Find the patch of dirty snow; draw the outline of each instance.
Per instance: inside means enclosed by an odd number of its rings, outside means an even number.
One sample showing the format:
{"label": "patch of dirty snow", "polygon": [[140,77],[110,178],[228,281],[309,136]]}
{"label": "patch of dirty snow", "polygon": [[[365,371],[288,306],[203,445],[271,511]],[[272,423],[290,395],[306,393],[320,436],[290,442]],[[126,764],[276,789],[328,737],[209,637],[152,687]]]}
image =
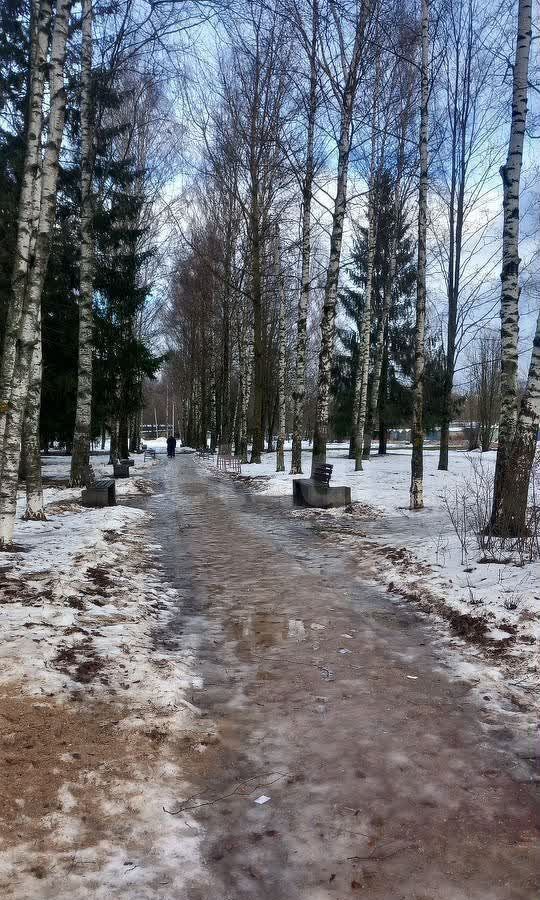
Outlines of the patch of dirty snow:
{"label": "patch of dirty snow", "polygon": [[[147,545],[144,529],[148,513],[121,504],[105,509],[86,509],[79,504],[80,490],[50,486],[45,489],[46,522],[16,522],[16,551],[0,554],[0,770],[2,781],[0,895],[18,900],[39,896],[65,900],[107,900],[118,897],[154,898],[166,883],[169,895],[182,896],[191,877],[200,879],[200,827],[187,813],[177,818],[163,812],[192,792],[182,776],[182,744],[197,730],[198,708],[188,699],[201,681],[193,649],[159,642],[159,637],[183,600],[177,591],[166,585],[157,544]],[[59,483],[67,477],[70,461],[55,459],[51,466]],[[136,478],[127,479],[125,493],[143,490]]]}

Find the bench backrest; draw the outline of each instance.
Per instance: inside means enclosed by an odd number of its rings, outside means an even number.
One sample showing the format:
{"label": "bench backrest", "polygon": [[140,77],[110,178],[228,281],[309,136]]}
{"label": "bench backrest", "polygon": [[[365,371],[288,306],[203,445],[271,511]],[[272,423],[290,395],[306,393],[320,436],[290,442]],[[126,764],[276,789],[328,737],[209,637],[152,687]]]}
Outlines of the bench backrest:
{"label": "bench backrest", "polygon": [[329,485],[332,474],[333,469],[333,465],[326,464],[324,465],[320,465],[315,468],[312,476],[312,480],[318,483]]}
{"label": "bench backrest", "polygon": [[105,478],[103,479],[98,479],[89,487],[100,490],[104,490],[109,488],[115,484],[114,479]]}
{"label": "bench backrest", "polygon": [[239,457],[218,454],[217,459],[217,468],[226,471],[231,471],[237,474],[241,474],[241,462]]}

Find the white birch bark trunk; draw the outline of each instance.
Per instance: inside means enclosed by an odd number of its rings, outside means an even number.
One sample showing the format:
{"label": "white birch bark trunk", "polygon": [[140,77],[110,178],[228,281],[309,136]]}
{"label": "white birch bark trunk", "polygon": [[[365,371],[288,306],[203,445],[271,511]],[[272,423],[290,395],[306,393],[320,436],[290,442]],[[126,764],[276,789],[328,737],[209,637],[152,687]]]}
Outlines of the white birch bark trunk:
{"label": "white birch bark trunk", "polygon": [[335,339],[335,322],[343,227],[347,201],[347,173],[350,148],[350,138],[351,112],[348,108],[343,114],[339,147],[339,154],[337,186],[333,217],[330,250],[330,256],[325,285],[323,310],[321,324],[321,343],[319,355],[318,384],[312,459],[312,470],[318,465],[325,464],[328,432],[331,369]]}
{"label": "white birch bark trunk", "polygon": [[309,307],[311,284],[311,233],[312,229],[311,214],[314,173],[314,138],[317,109],[317,46],[318,4],[317,0],[312,0],[312,33],[310,51],[310,80],[306,148],[306,166],[302,189],[302,218],[301,281],[298,305],[296,354],[293,393],[293,433],[292,437],[291,474],[302,474],[302,441],[305,391],[306,387],[307,335],[307,319]]}
{"label": "white birch bark trunk", "polygon": [[[210,371],[210,449],[212,453],[215,451],[218,443],[217,424],[217,402],[216,395],[217,389],[215,368]],[[171,435],[175,432],[171,429]]]}
{"label": "white birch bark trunk", "polygon": [[427,201],[428,189],[428,139],[429,63],[430,39],[429,33],[430,15],[430,0],[422,0],[421,51],[421,99],[419,144],[420,162],[420,175],[418,209],[418,247],[415,346],[413,399],[413,412],[411,433],[412,445],[410,494],[410,510],[421,510],[424,506],[423,483],[423,416],[425,353],[426,276]]}
{"label": "white birch bark trunk", "polygon": [[243,364],[242,369],[242,388],[240,410],[240,450],[241,462],[247,464],[248,460],[248,415],[249,403],[251,392],[251,386],[253,366],[253,355],[250,324],[246,312],[246,318],[244,324],[242,343],[242,360]]}
{"label": "white birch bark trunk", "polygon": [[[0,375],[0,453],[3,446],[16,354],[17,340],[20,327],[32,254],[32,246],[35,239],[36,197],[38,205],[41,194],[40,169],[40,157],[43,122],[43,101],[46,77],[52,8],[50,0],[32,0],[32,38],[29,110],[22,184],[18,210],[17,239],[12,279],[12,289],[6,324]],[[2,470],[2,460],[0,456],[0,478]]]}
{"label": "white birch bark trunk", "polygon": [[358,411],[355,426],[355,471],[361,471],[366,417],[370,354],[373,272],[376,242],[376,233],[374,200],[376,149],[376,116],[377,110],[376,85],[373,103],[370,173],[368,191],[368,225],[367,242],[366,281],[361,330],[359,337],[359,352],[355,394],[358,404]]}
{"label": "white birch bark trunk", "polygon": [[285,374],[285,349],[286,343],[285,320],[285,292],[280,263],[280,250],[278,236],[276,239],[274,269],[276,288],[279,293],[278,311],[278,433],[276,447],[276,472],[285,472],[284,454],[286,419]]}
{"label": "white birch bark trunk", "polygon": [[532,27],[532,0],[519,0],[518,13],[518,28],[513,76],[512,117],[507,159],[500,171],[503,184],[503,238],[501,284],[501,406],[497,455],[495,472],[492,525],[504,528],[504,523],[500,522],[500,507],[516,425],[518,404],[519,280],[519,231],[520,217],[519,194],[527,111],[528,74]]}
{"label": "white birch bark trunk", "polygon": [[336,193],[333,212],[329,260],[326,277],[321,325],[321,341],[319,357],[317,397],[312,459],[312,473],[317,466],[326,464],[326,448],[328,435],[329,407],[331,380],[331,369],[334,350],[336,309],[344,222],[347,204],[347,183],[351,138],[352,111],[355,93],[349,83],[344,93],[338,147],[338,159]]}
{"label": "white birch bark trunk", "polygon": [[91,413],[92,399],[93,292],[93,264],[94,258],[93,235],[93,206],[92,183],[93,158],[92,72],[93,20],[93,0],[82,0],[82,45],[80,130],[81,138],[81,227],[79,318],[79,346],[76,414],[72,452],[70,482],[72,486],[87,485],[92,476],[90,465]]}
{"label": "white birch bark trunk", "polygon": [[539,312],[526,388],[521,400],[520,409],[499,505],[499,521],[504,527],[504,533],[512,536],[526,534],[528,529],[527,513],[531,475],[537,448],[537,438],[540,421],[540,312]]}
{"label": "white birch bark trunk", "polygon": [[[338,143],[338,156],[336,194],[332,219],[329,261],[326,276],[321,324],[321,342],[319,356],[318,381],[312,459],[312,474],[318,465],[325,464],[328,433],[331,370],[334,350],[336,309],[344,222],[347,205],[347,182],[350,151],[353,108],[359,84],[363,45],[367,23],[372,11],[372,0],[366,0],[362,4],[357,23],[351,59],[344,77],[344,85],[338,92],[340,99],[340,131]],[[334,8],[334,22],[339,28],[339,19]]]}
{"label": "white birch bark trunk", "polygon": [[40,173],[41,191],[40,213],[33,260],[28,272],[8,405],[8,409],[1,450],[0,495],[0,545],[12,543],[15,519],[18,475],[21,451],[23,420],[33,354],[38,341],[41,298],[50,249],[50,242],[55,214],[60,148],[64,129],[65,109],[64,65],[72,0],[58,0],[52,34],[49,71],[50,102],[48,131]]}
{"label": "white birch bark trunk", "polygon": [[38,315],[38,334],[32,357],[23,429],[24,437],[23,442],[24,464],[26,487],[26,509],[22,519],[29,520],[45,520],[41,471],[40,440],[39,424],[40,420],[42,376],[42,350],[41,327],[41,315]]}
{"label": "white birch bark trunk", "polygon": [[231,428],[231,435],[234,442],[234,452],[235,456],[240,456],[240,438],[239,431],[237,432],[237,422],[239,422],[239,409],[241,398],[241,390],[240,385],[236,393]]}
{"label": "white birch bark trunk", "polygon": [[355,391],[358,409],[355,425],[355,471],[362,471],[362,459],[367,403],[368,380],[369,376],[370,347],[372,300],[373,264],[375,252],[375,230],[373,200],[373,186],[372,183],[369,190],[368,213],[368,247],[366,271],[366,282],[364,306],[359,337],[359,352]]}
{"label": "white birch bark trunk", "polygon": [[384,344],[384,337],[390,311],[395,277],[397,250],[397,240],[394,232],[391,242],[388,274],[385,283],[381,315],[377,327],[375,342],[372,380],[370,388],[366,421],[368,426],[364,434],[363,451],[363,457],[369,459],[371,450],[372,434],[377,408],[383,360]]}

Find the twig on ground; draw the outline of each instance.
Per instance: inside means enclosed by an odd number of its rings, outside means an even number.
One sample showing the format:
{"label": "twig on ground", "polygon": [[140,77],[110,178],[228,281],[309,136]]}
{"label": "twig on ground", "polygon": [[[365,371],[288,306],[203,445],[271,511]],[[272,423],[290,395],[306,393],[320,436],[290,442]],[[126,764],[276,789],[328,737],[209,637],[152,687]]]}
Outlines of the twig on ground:
{"label": "twig on ground", "polygon": [[[261,775],[254,775],[235,786],[233,790],[225,794],[210,800],[202,800],[198,803],[191,803],[191,801],[198,798],[193,797],[184,802],[178,810],[170,810],[164,807],[163,810],[170,815],[177,815],[191,809],[197,809],[204,806],[212,805],[230,797],[241,793],[243,787],[249,784],[249,782],[256,780],[258,782],[243,794],[244,797],[261,787],[270,785],[282,778],[290,777],[290,773],[271,772]],[[274,775],[277,776],[270,781],[260,781],[261,778],[269,778]]]}

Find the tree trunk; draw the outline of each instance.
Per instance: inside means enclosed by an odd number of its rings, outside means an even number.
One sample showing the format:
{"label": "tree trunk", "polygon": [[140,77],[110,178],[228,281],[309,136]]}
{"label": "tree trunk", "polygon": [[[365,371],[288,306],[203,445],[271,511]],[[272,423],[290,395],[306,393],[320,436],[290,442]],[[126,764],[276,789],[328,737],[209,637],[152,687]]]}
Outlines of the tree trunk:
{"label": "tree trunk", "polygon": [[[218,444],[217,417],[217,404],[216,393],[217,389],[215,373],[213,373],[211,378],[210,395],[210,452],[214,453]],[[171,435],[173,432],[171,429]]]}
{"label": "tree trunk", "polygon": [[278,240],[276,238],[275,261],[275,270],[276,288],[279,293],[278,337],[278,435],[276,449],[276,472],[285,472],[284,452],[286,419],[285,373],[286,326],[285,321],[285,292],[280,265],[280,252]]}
{"label": "tree trunk", "polygon": [[372,380],[369,390],[369,397],[367,410],[366,425],[364,433],[363,458],[369,459],[371,454],[372,434],[376,416],[378,401],[384,350],[384,335],[386,330],[391,304],[396,262],[396,248],[392,245],[390,253],[389,271],[384,290],[383,303],[380,320],[377,325],[375,341]]}
{"label": "tree trunk", "polygon": [[379,438],[378,455],[386,455],[387,451],[387,434],[385,417],[386,413],[386,405],[388,378],[388,350],[387,346],[388,340],[388,334],[386,330],[383,342],[382,362],[379,392],[378,399],[379,421]]}
{"label": "tree trunk", "polygon": [[40,413],[41,403],[42,367],[41,315],[38,324],[38,336],[32,357],[31,367],[23,430],[23,448],[26,489],[26,509],[22,519],[29,520],[45,520],[46,516],[44,511],[40,451]]}
{"label": "tree trunk", "polygon": [[118,436],[118,453],[120,459],[127,459],[129,456],[129,421],[127,415],[122,412],[119,419]]}
{"label": "tree trunk", "polygon": [[492,525],[498,528],[500,509],[517,421],[519,313],[519,230],[520,218],[519,197],[523,150],[527,111],[528,73],[531,38],[532,14],[532,0],[519,0],[518,13],[518,29],[513,77],[512,117],[507,159],[500,171],[503,184],[503,239],[501,285],[501,404],[492,514]]}
{"label": "tree trunk", "polygon": [[376,237],[375,229],[374,192],[375,157],[375,122],[373,122],[372,137],[372,153],[368,205],[368,246],[366,272],[365,296],[361,330],[359,337],[359,355],[357,375],[357,387],[355,392],[358,397],[358,417],[356,423],[355,448],[355,471],[361,471],[366,417],[370,354],[373,269]]}
{"label": "tree trunk", "polygon": [[533,464],[535,459],[540,418],[540,314],[539,312],[526,388],[522,400],[506,475],[502,488],[497,525],[497,532],[507,535],[521,535],[527,533],[527,513],[529,489]]}
{"label": "tree trunk", "polygon": [[130,452],[134,453],[138,452],[140,447],[141,441],[140,420],[140,416],[138,412],[133,416],[130,431]]}
{"label": "tree trunk", "polygon": [[422,17],[421,104],[419,146],[420,156],[420,176],[418,210],[418,252],[414,374],[412,427],[411,431],[412,445],[410,499],[410,510],[422,509],[424,505],[423,486],[423,411],[425,356],[426,269],[427,205],[428,183],[428,114],[429,92],[429,57],[430,43],[429,34],[430,0],[422,0]]}
{"label": "tree trunk", "polygon": [[309,307],[311,284],[311,213],[314,173],[314,136],[317,107],[317,48],[318,0],[312,0],[312,30],[310,52],[310,79],[307,130],[306,165],[302,189],[302,212],[301,281],[298,305],[296,353],[295,363],[294,386],[292,394],[293,406],[293,425],[291,464],[290,474],[302,474],[302,440],[306,381],[307,319]]}
{"label": "tree trunk", "polygon": [[240,456],[240,438],[239,423],[240,419],[239,412],[239,406],[241,394],[240,391],[240,386],[238,386],[234,404],[234,409],[231,426],[231,442],[234,446],[234,456]]}
{"label": "tree trunk", "polygon": [[[457,322],[460,285],[463,230],[465,211],[465,204],[467,137],[470,83],[470,70],[472,49],[469,42],[467,46],[466,65],[469,75],[465,79],[465,90],[464,107],[458,104],[460,62],[456,60],[456,66],[452,120],[452,152],[449,231],[450,235],[448,273],[448,316],[446,366],[439,460],[438,469],[448,470],[449,438],[449,430],[452,414],[452,396],[456,357]],[[457,208],[454,210],[457,195]]]}
{"label": "tree trunk", "polygon": [[92,6],[93,0],[82,0],[82,46],[80,123],[81,149],[81,227],[79,315],[79,345],[77,399],[70,481],[71,486],[80,486],[88,484],[91,478],[90,459],[92,388],[93,293],[93,207],[92,184],[93,155],[92,78]]}
{"label": "tree trunk", "polygon": [[253,437],[250,463],[260,464],[264,437],[263,430],[263,404],[264,382],[262,294],[261,257],[261,240],[259,214],[259,202],[258,190],[256,186],[252,191],[250,212],[251,270],[251,292],[253,311]]}
{"label": "tree trunk", "polygon": [[[58,0],[52,35],[49,71],[50,104],[47,142],[38,178],[41,190],[38,227],[32,264],[27,273],[26,290],[23,294],[23,307],[19,335],[11,381],[0,460],[0,545],[11,544],[15,521],[18,475],[22,437],[23,419],[33,354],[38,342],[41,298],[50,249],[50,244],[55,215],[60,148],[64,129],[65,110],[64,65],[72,0]],[[19,269],[15,271],[12,301],[17,305],[21,286],[18,282]],[[7,371],[6,386],[11,380]],[[17,257],[20,253],[19,238]]]}
{"label": "tree trunk", "polygon": [[352,114],[358,86],[365,27],[371,8],[369,3],[363,3],[359,20],[356,24],[355,36],[351,59],[343,88],[339,90],[340,100],[340,132],[338,144],[338,157],[336,191],[332,221],[329,261],[327,269],[321,325],[321,343],[319,355],[318,380],[312,456],[312,473],[317,466],[326,463],[326,451],[328,432],[331,371],[334,349],[336,308],[344,221],[347,204],[347,180],[351,141]]}
{"label": "tree trunk", "polygon": [[224,279],[222,361],[221,419],[220,426],[220,444],[231,445],[234,430],[231,426],[231,388],[230,384],[231,362],[231,299],[232,265],[234,250],[234,242],[232,232],[232,203],[227,220],[224,267]]}
{"label": "tree trunk", "polygon": [[[43,101],[48,61],[48,50],[51,26],[52,8],[50,0],[32,0],[32,40],[30,84],[28,106],[28,120],[25,141],[25,154],[21,190],[18,209],[17,239],[12,279],[12,288],[5,329],[0,377],[0,454],[3,447],[17,348],[17,343],[24,306],[32,255],[31,246],[35,240],[36,224],[36,211],[39,218],[39,205],[41,198],[41,179],[40,152],[43,123]],[[0,479],[2,473],[3,455],[0,459]]]}
{"label": "tree trunk", "polygon": [[249,333],[250,328],[247,320],[244,325],[244,333],[242,338],[243,344],[243,359],[242,382],[240,414],[240,450],[241,462],[247,464],[248,460],[248,413],[251,390],[252,366],[252,355],[250,345]]}
{"label": "tree trunk", "polygon": [[[117,461],[119,457],[118,449],[119,443],[118,439],[119,429],[119,423],[116,419],[111,422],[110,429],[110,446],[109,463],[111,464]],[[157,434],[157,424],[156,426],[156,436]]]}
{"label": "tree trunk", "polygon": [[333,213],[329,260],[324,291],[324,300],[321,324],[321,343],[319,355],[318,383],[312,457],[312,473],[317,465],[326,464],[326,450],[328,433],[331,369],[334,350],[336,307],[344,220],[347,203],[347,178],[351,139],[351,125],[354,94],[350,90],[345,92],[341,120],[340,135],[338,147],[338,164],[336,194]]}

